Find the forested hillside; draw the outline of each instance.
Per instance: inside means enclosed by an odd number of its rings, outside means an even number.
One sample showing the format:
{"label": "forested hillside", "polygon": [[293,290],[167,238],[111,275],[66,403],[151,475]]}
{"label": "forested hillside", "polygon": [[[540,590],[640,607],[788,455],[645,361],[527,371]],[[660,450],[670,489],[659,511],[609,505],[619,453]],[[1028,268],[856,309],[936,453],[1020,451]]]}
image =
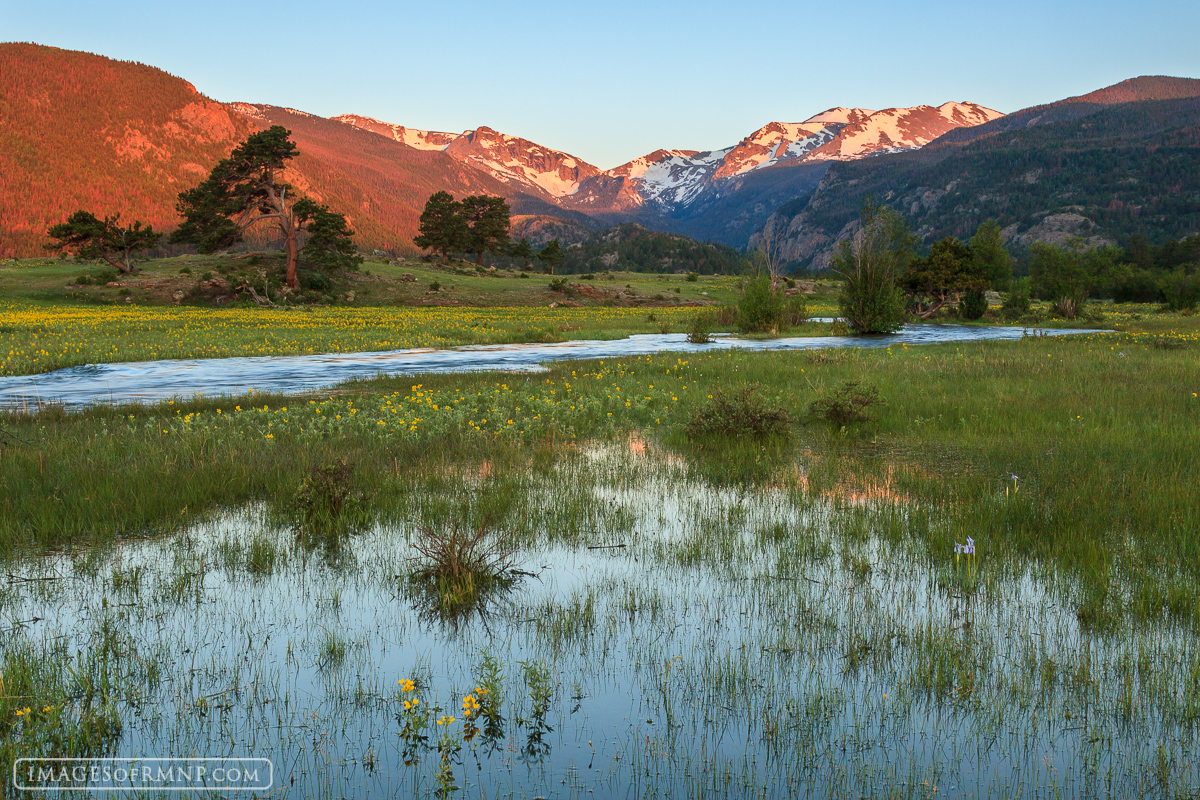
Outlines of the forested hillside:
{"label": "forested hillside", "polygon": [[780,241],[786,258],[798,266],[825,266],[837,241],[849,233],[864,199],[869,196],[900,211],[923,240],[930,243],[946,236],[968,237],[983,219],[999,220],[1009,245],[1019,250],[1038,240],[1060,244],[1077,237],[1093,245],[1128,242],[1136,234],[1155,244],[1200,232],[1200,97],[1094,106],[1085,116],[988,134],[966,144],[942,141],[918,151],[831,166],[814,195],[782,206],[770,219],[766,231]]}
{"label": "forested hillside", "polygon": [[0,255],[39,253],[48,226],[63,221],[72,211],[87,207],[102,215],[120,213],[125,220],[140,219],[160,228],[175,226],[175,195],[201,181],[213,164],[253,130],[250,125],[223,105],[201,95],[190,84],[153,67],[32,44],[0,44],[0,204]]}
{"label": "forested hillside", "polygon": [[741,271],[744,256],[733,248],[724,245],[699,242],[683,236],[652,231],[638,224],[626,223],[599,232],[565,249],[566,260],[559,272],[570,273],[584,273],[608,270],[623,270],[665,273],[692,272],[703,274],[731,274]]}

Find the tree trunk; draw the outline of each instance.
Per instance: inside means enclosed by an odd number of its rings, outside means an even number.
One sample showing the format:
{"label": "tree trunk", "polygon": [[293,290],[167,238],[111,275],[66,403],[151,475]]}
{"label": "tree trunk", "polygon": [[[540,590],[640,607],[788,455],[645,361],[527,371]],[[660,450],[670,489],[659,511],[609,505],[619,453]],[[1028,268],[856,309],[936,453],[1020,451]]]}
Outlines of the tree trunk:
{"label": "tree trunk", "polygon": [[101,256],[105,261],[116,268],[123,274],[131,274],[133,271],[132,265],[127,262],[123,262],[107,254]]}
{"label": "tree trunk", "polygon": [[477,266],[482,266],[482,260],[483,252],[481,249],[478,253],[477,258]]}
{"label": "tree trunk", "polygon": [[296,225],[288,218],[286,229],[286,244],[287,266],[286,280],[287,284],[290,288],[298,288],[297,269],[298,258],[297,237]]}
{"label": "tree trunk", "polygon": [[448,264],[448,251],[442,251],[443,258],[442,265],[445,266]]}

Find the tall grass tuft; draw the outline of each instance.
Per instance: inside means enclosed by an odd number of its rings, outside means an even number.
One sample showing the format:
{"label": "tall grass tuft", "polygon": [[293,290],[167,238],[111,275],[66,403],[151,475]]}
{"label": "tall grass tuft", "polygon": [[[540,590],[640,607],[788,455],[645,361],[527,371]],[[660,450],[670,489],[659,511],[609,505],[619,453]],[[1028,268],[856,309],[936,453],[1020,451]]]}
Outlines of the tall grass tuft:
{"label": "tall grass tuft", "polygon": [[409,578],[414,587],[432,601],[429,605],[444,617],[457,617],[480,607],[481,602],[489,595],[510,588],[514,581],[514,546],[507,538],[491,527],[490,518],[486,518],[472,530],[455,521],[438,528],[422,526],[412,545],[417,554]]}

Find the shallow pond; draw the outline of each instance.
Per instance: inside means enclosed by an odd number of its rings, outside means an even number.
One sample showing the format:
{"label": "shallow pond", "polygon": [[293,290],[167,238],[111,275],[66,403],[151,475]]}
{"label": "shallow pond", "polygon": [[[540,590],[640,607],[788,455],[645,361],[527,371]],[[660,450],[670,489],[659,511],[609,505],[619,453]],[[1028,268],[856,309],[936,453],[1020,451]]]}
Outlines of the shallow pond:
{"label": "shallow pond", "polygon": [[[993,570],[983,541],[974,572],[950,555],[935,565],[905,545],[909,527],[944,525],[935,512],[881,487],[846,487],[819,497],[806,492],[802,466],[767,486],[717,486],[693,476],[684,460],[634,439],[568,453],[550,468],[496,477],[487,462],[446,475],[443,496],[430,495],[409,525],[375,525],[335,553],[308,549],[260,508],[246,508],[167,537],[49,556],[11,569],[0,600],[5,658],[21,648],[64,663],[81,682],[107,680],[123,727],[110,754],[133,757],[196,755],[269,757],[285,793],[297,796],[435,796],[440,768],[467,797],[1139,796],[1189,794],[1200,782],[1193,737],[1200,701],[1200,650],[1193,635],[1164,626],[1102,638],[1079,629],[1068,583],[1031,565],[1015,572]],[[447,615],[411,589],[412,543],[426,527],[451,524],[457,506],[489,493],[511,497],[508,513],[494,524],[518,542],[518,584],[469,614]],[[463,699],[481,685],[485,657],[497,665],[496,718],[473,733],[461,714]],[[430,712],[421,742],[403,705],[416,696]]]}
{"label": "shallow pond", "polygon": [[1019,339],[1028,335],[1062,335],[1100,332],[1083,330],[921,324],[909,325],[896,335],[864,337],[844,336],[808,337],[756,340],[717,335],[710,344],[690,344],[685,334],[636,335],[616,340],[586,340],[547,344],[523,344],[301,356],[246,357],[97,364],[68,368],[37,375],[0,377],[0,407],[30,409],[49,404],[77,407],[98,403],[155,402],[175,398],[234,396],[254,391],[289,394],[332,386],[345,381],[387,375],[425,374],[492,370],[538,371],[544,362],[572,359],[601,359],[666,352],[702,352],[715,349],[780,350],[857,347],[874,348],[937,343]]}

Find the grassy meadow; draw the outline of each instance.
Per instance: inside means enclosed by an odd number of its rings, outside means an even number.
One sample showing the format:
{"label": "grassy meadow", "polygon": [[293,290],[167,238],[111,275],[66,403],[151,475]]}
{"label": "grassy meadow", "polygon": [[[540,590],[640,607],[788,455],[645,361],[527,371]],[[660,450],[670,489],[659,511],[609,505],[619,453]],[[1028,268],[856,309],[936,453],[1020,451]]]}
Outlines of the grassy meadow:
{"label": "grassy meadow", "polygon": [[[315,393],[11,414],[0,420],[0,546],[9,580],[0,587],[0,761],[24,755],[244,754],[272,757],[285,792],[299,796],[580,796],[1193,797],[1200,786],[1194,753],[1200,707],[1200,325],[1195,317],[1102,306],[1098,335],[876,349],[670,354],[554,364],[536,375],[470,374],[370,379]],[[12,293],[0,327],[8,375],[97,360],[309,352],[509,341],[528,335],[607,336],[684,324],[695,307],[555,307],[514,302],[504,309],[339,305],[305,310],[114,305]],[[865,421],[841,423],[809,410],[853,383],[878,393]],[[725,279],[617,281],[721,299]],[[490,287],[545,279],[470,277]]]}

